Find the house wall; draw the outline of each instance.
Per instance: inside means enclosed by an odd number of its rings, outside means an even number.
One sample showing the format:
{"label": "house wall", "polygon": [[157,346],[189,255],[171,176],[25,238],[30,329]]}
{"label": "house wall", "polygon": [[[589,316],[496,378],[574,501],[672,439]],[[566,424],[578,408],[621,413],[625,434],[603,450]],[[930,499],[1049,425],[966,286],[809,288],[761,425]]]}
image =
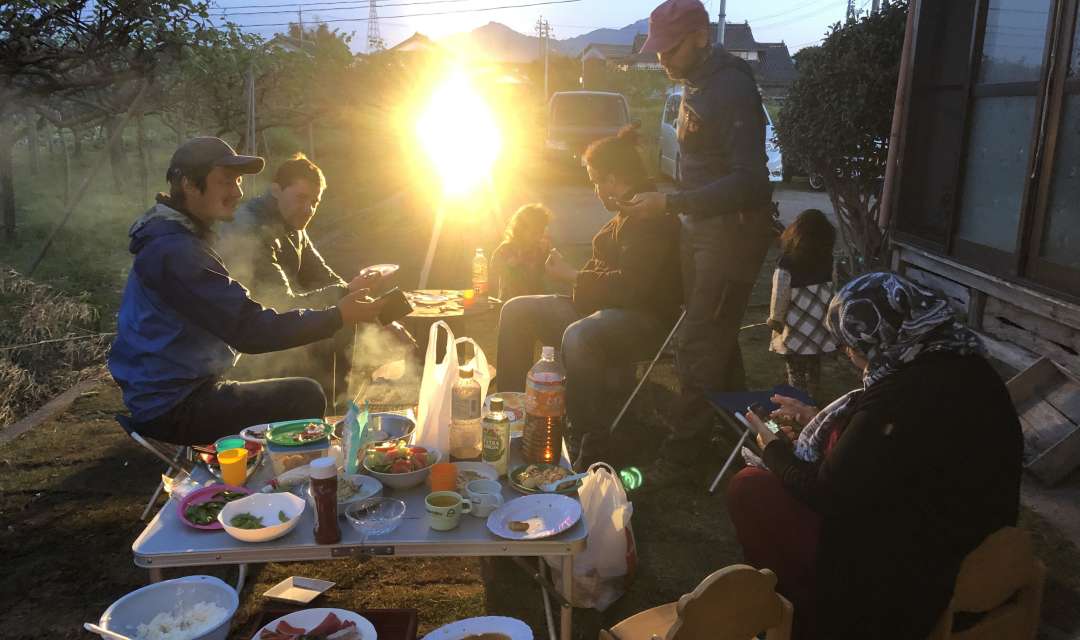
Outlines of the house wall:
{"label": "house wall", "polygon": [[893,242],[892,268],[916,282],[943,292],[956,312],[967,319],[967,323],[982,336],[991,356],[1018,370],[1028,367],[1043,355],[1080,377],[1080,306],[993,276],[970,267],[901,242]]}

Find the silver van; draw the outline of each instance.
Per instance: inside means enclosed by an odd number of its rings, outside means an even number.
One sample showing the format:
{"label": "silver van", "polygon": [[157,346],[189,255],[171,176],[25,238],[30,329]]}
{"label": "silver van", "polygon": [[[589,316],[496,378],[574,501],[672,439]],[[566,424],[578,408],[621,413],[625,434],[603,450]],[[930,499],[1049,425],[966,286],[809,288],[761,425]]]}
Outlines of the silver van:
{"label": "silver van", "polygon": [[[661,174],[670,178],[676,183],[681,182],[681,162],[676,127],[684,89],[680,86],[668,92],[667,100],[661,115],[659,146],[659,165]],[[783,163],[782,154],[776,142],[772,122],[767,110],[763,107],[766,123],[765,139],[770,182],[778,182],[783,180]]]}

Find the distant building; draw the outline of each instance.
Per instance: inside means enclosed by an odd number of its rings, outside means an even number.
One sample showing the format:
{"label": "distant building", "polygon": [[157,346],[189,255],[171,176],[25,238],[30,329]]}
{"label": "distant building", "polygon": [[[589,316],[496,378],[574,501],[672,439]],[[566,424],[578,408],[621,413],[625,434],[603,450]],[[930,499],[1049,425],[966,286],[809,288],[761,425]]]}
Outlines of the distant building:
{"label": "distant building", "polygon": [[[781,99],[785,97],[797,73],[785,42],[773,43],[757,42],[748,23],[727,23],[725,30],[724,49],[749,62],[764,97]],[[583,80],[587,88],[592,77],[606,67],[624,71],[662,71],[655,54],[646,54],[640,52],[648,34],[638,33],[632,45],[589,44],[581,55]],[[711,36],[715,42],[717,25],[711,24]]]}

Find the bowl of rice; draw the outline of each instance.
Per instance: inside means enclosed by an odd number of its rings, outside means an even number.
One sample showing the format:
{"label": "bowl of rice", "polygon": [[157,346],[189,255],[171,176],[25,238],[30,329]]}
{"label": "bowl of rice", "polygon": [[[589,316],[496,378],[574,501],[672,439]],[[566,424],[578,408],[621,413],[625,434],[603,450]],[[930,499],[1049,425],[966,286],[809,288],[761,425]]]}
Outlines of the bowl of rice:
{"label": "bowl of rice", "polygon": [[225,640],[229,633],[231,622],[239,603],[237,592],[220,579],[209,576],[189,576],[155,583],[134,591],[118,599],[103,613],[98,624],[104,629],[127,636],[135,640]]}

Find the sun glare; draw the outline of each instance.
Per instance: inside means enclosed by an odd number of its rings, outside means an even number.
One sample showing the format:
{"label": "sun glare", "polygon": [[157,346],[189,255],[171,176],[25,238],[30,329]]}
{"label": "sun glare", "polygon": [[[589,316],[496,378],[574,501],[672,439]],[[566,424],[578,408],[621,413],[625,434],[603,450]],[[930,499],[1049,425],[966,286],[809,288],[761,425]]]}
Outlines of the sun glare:
{"label": "sun glare", "polygon": [[472,192],[486,183],[501,149],[502,140],[494,115],[483,97],[477,93],[464,73],[459,71],[451,74],[434,92],[428,105],[417,122],[416,131],[419,141],[439,172],[445,193],[459,196]]}

